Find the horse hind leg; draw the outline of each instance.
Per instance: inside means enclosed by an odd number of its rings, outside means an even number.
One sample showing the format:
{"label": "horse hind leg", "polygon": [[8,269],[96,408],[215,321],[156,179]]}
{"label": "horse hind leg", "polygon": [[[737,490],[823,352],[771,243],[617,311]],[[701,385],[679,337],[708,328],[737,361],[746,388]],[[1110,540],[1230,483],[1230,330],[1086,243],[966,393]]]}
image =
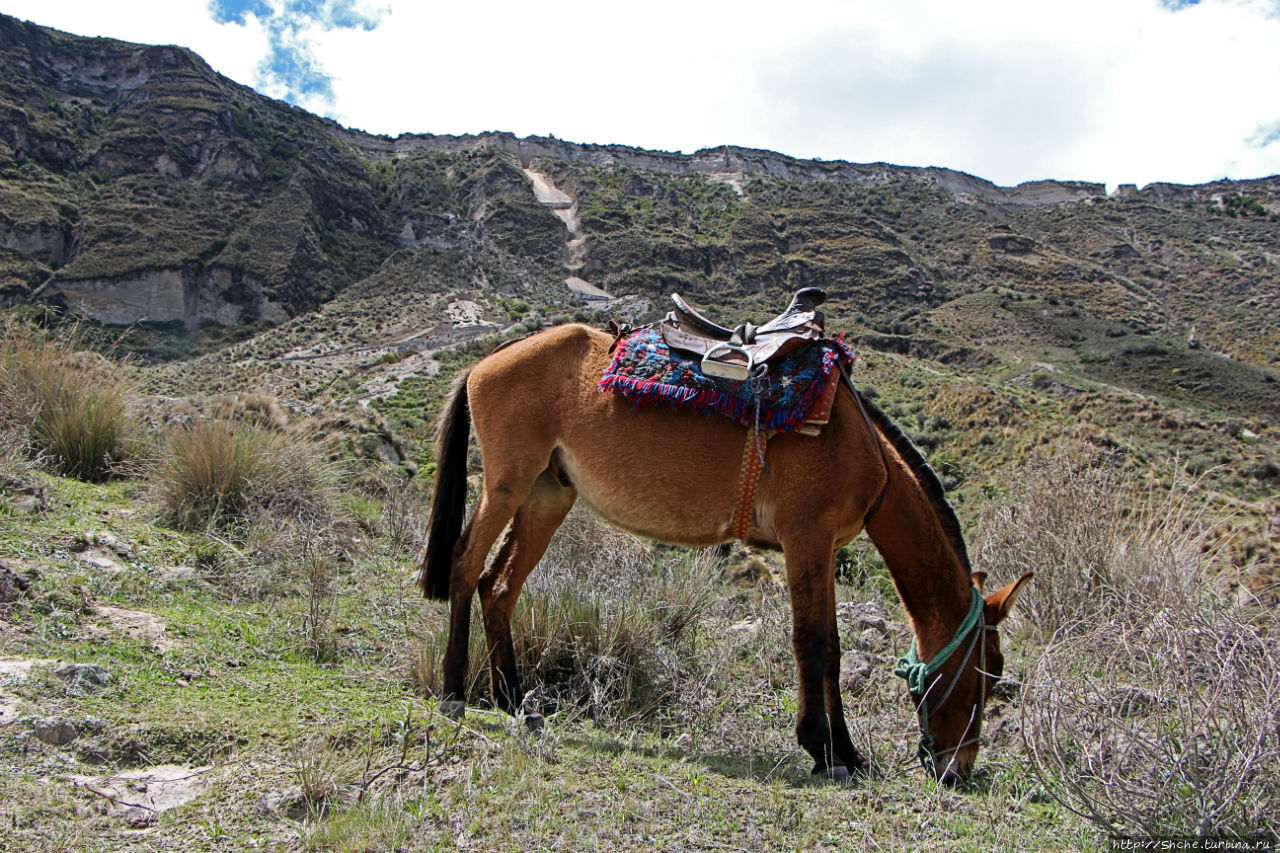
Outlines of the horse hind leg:
{"label": "horse hind leg", "polygon": [[516,512],[497,557],[480,579],[479,587],[486,630],[491,676],[491,691],[496,705],[513,714],[523,712],[530,728],[539,728],[544,720],[534,709],[525,706],[516,660],[511,630],[511,618],[523,584],[542,556],[576,499],[576,490],[554,478],[549,469],[540,475],[529,495]]}
{"label": "horse hind leg", "polygon": [[450,615],[449,630],[443,665],[442,709],[451,716],[461,717],[465,707],[465,686],[469,657],[471,605],[486,558],[493,544],[529,494],[538,476],[539,467],[526,474],[516,468],[503,472],[486,470],[483,490],[474,514],[455,547],[449,586]]}

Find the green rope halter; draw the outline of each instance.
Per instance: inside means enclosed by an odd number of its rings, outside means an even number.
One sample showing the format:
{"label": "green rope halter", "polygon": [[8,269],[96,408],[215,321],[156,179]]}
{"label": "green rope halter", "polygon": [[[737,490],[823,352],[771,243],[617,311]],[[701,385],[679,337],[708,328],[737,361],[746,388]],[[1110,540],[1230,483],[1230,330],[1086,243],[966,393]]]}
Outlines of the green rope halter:
{"label": "green rope halter", "polygon": [[983,614],[984,598],[976,586],[971,586],[972,602],[966,616],[950,642],[929,662],[922,662],[919,658],[915,642],[906,655],[898,659],[894,669],[894,674],[905,679],[910,693],[921,697],[918,708],[921,732],[919,756],[926,769],[933,763],[933,736],[929,729],[929,718],[947,699],[958,681],[964,660],[957,669],[945,691],[930,710],[926,697],[927,681],[940,670],[957,650],[967,634],[973,635],[964,657],[967,661],[981,632],[973,630],[979,625]]}

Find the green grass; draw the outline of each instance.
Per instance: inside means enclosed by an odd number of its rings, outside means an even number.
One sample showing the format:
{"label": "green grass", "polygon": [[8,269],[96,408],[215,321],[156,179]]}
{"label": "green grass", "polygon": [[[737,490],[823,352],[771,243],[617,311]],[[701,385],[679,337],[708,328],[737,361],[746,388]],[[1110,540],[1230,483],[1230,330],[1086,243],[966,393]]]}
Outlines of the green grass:
{"label": "green grass", "polygon": [[[718,586],[714,608],[696,622],[681,695],[664,699],[660,713],[600,723],[568,696],[553,704],[546,732],[535,738],[507,716],[473,709],[461,726],[440,716],[409,678],[414,647],[438,632],[444,612],[405,586],[406,558],[376,548],[339,571],[334,658],[318,665],[305,645],[306,578],[286,565],[263,567],[257,590],[224,583],[225,566],[208,562],[204,537],[159,526],[135,483],[90,484],[41,475],[53,507],[30,525],[0,522],[0,562],[18,571],[39,570],[34,599],[3,605],[9,630],[0,633],[0,656],[38,657],[101,664],[114,678],[100,693],[79,694],[47,670],[2,691],[22,702],[22,720],[63,718],[83,733],[60,748],[35,741],[25,721],[0,734],[0,795],[8,838],[22,850],[127,850],[135,843],[108,802],[72,780],[171,762],[201,769],[202,786],[195,800],[160,815],[145,837],[155,849],[216,850],[248,848],[327,850],[451,850],[848,849],[849,845],[913,846],[925,843],[952,850],[1098,847],[1098,838],[1051,804],[1040,803],[1012,740],[984,752],[983,774],[971,792],[950,792],[928,783],[911,759],[913,723],[891,678],[848,709],[856,737],[870,744],[882,774],[847,789],[815,783],[793,740],[794,682],[781,601],[770,591],[763,600]],[[107,528],[131,546],[119,574],[104,574],[77,561],[72,547],[84,531]],[[147,611],[165,621],[169,652],[115,627],[83,602]],[[764,621],[759,636],[731,650],[723,645],[724,626],[752,615]],[[203,561],[190,580],[165,581],[161,569]],[[568,561],[600,534],[587,533],[584,543],[559,546]]]}

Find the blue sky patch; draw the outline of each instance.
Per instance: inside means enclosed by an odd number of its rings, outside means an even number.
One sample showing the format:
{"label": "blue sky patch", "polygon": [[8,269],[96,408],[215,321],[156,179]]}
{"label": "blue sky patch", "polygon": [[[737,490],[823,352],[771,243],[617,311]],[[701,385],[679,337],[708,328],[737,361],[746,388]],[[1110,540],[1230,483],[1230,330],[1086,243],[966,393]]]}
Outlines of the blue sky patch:
{"label": "blue sky patch", "polygon": [[1256,148],[1262,148],[1280,142],[1280,120],[1267,124],[1258,127],[1254,134],[1245,141],[1250,146]]}
{"label": "blue sky patch", "polygon": [[260,0],[213,0],[209,7],[215,21],[220,24],[233,23],[243,26],[247,24],[247,15],[252,14],[260,18],[267,18],[273,13],[269,4]]}
{"label": "blue sky patch", "polygon": [[1187,8],[1198,5],[1202,0],[1159,0],[1159,3],[1162,7],[1175,12]]}
{"label": "blue sky patch", "polygon": [[283,100],[293,104],[319,97],[332,106],[334,98],[331,76],[317,58],[306,31],[315,27],[325,30],[348,29],[371,31],[380,24],[385,11],[379,10],[370,14],[357,9],[355,0],[287,0],[278,7],[265,0],[210,0],[209,9],[216,23],[247,26],[251,14],[264,26],[270,51],[258,67],[259,83],[283,90]]}

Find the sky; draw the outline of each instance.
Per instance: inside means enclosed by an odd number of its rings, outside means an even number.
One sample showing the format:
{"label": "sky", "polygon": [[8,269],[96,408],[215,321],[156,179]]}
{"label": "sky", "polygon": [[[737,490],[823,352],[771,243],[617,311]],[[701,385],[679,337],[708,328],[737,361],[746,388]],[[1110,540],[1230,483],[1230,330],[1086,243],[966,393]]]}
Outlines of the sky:
{"label": "sky", "polygon": [[1047,179],[1139,184],[1254,178],[1280,173],[1280,0],[735,0],[649,0],[645,2],[466,0],[0,0],[0,12],[77,34],[189,47],[229,78],[354,128],[380,134],[508,132],[687,153],[727,144],[772,150],[796,157],[953,168],[1005,185]]}

